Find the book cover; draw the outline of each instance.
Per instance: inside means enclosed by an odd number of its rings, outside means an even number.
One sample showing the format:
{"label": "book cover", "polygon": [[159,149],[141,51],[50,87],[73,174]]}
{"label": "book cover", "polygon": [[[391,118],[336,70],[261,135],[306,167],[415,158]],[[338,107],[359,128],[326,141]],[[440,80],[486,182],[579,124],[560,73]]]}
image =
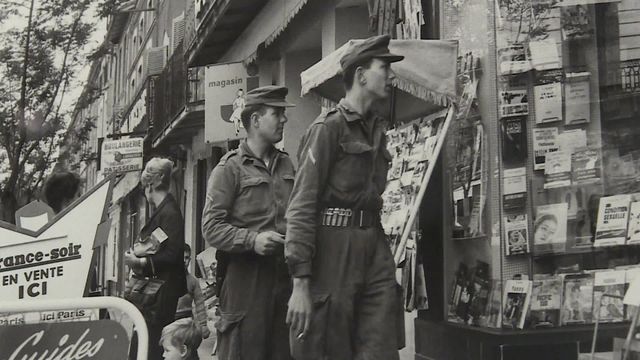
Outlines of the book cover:
{"label": "book cover", "polygon": [[522,164],[526,158],[527,154],[526,127],[526,117],[509,117],[501,120],[502,142],[502,157],[505,164]]}
{"label": "book cover", "polygon": [[534,225],[534,250],[536,253],[561,252],[565,251],[566,244],[568,203],[556,203],[558,204],[541,205],[536,208],[536,217]]}
{"label": "book cover", "polygon": [[551,127],[547,128],[534,128],[533,132],[534,170],[545,170],[546,153],[557,151],[559,149],[558,138],[558,127]]}
{"label": "book cover", "polygon": [[599,182],[601,178],[600,161],[600,154],[597,149],[579,148],[574,150],[572,157],[572,181],[576,184],[587,184]]}
{"label": "book cover", "polygon": [[522,167],[519,168],[503,170],[503,209],[507,210],[520,209],[524,208],[526,204],[527,191],[526,184],[526,168]]}
{"label": "book cover", "polygon": [[623,297],[625,292],[625,270],[614,270],[612,271],[599,271],[595,273],[594,278],[593,314],[594,319],[599,318],[599,322],[618,322],[624,320],[624,310],[622,298],[613,298],[606,296],[603,297],[603,294],[613,295]]}
{"label": "book cover", "polygon": [[555,39],[551,38],[548,38],[543,40],[531,41],[529,43],[529,48],[531,56],[531,64],[533,68],[539,71],[554,69],[558,69],[562,67],[562,65],[558,50],[558,46]]}
{"label": "book cover", "polygon": [[527,89],[505,89],[500,92],[500,117],[502,118],[516,116],[526,115],[529,113],[528,102]]}
{"label": "book cover", "polygon": [[528,228],[527,214],[519,214],[517,215],[509,215],[504,217],[505,239],[506,239],[505,250],[507,256],[526,254],[529,253]]}
{"label": "book cover", "polygon": [[504,328],[514,328],[523,329],[531,297],[531,281],[527,280],[507,280],[505,285],[503,301],[502,324]]}
{"label": "book cover", "polygon": [[568,152],[571,154],[578,148],[587,148],[587,134],[585,129],[572,129],[570,130],[566,130],[558,135],[558,142],[559,150]]}
{"label": "book cover", "polygon": [[586,123],[590,122],[590,85],[589,80],[590,76],[590,72],[583,72],[579,73],[566,73],[566,81],[564,90],[565,94],[565,123],[568,125]]}
{"label": "book cover", "polygon": [[545,176],[544,189],[548,189],[569,186],[571,185],[571,162],[572,158],[570,152],[558,150],[554,152],[550,152],[546,154],[545,163]]}
{"label": "book cover", "polygon": [[626,194],[603,197],[600,199],[598,213],[594,246],[607,246],[624,245],[626,240],[628,218],[631,199],[631,195]]}
{"label": "book cover", "polygon": [[[625,295],[631,284],[640,276],[640,267],[632,267],[625,270]],[[631,320],[635,310],[635,308],[628,305],[624,305],[625,316],[625,320]]]}
{"label": "book cover", "polygon": [[563,120],[562,111],[562,85],[559,81],[547,84],[537,85],[534,88],[535,123],[540,124],[559,121]]}
{"label": "book cover", "polygon": [[593,288],[594,280],[592,274],[569,274],[564,275],[563,290],[563,304],[561,312],[561,325],[576,324],[592,323],[593,307]]}
{"label": "book cover", "polygon": [[539,279],[534,278],[532,286],[532,296],[530,316],[531,327],[535,328],[548,327],[557,327],[560,323],[560,315],[562,291],[562,286],[563,282],[561,276],[547,276]]}
{"label": "book cover", "polygon": [[640,201],[635,201],[630,204],[629,220],[628,222],[627,239],[627,244],[640,244]]}
{"label": "book cover", "polygon": [[491,280],[491,289],[487,305],[486,314],[486,326],[494,328],[501,328],[502,298],[502,288],[503,282],[499,280]]}

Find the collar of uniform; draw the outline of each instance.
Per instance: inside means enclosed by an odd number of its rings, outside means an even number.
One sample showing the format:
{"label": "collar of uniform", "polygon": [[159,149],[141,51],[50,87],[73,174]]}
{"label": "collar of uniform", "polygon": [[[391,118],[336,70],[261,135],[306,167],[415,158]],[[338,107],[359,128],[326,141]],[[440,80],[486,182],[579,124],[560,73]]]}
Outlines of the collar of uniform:
{"label": "collar of uniform", "polygon": [[[245,138],[240,144],[239,148],[241,157],[242,157],[243,161],[244,162],[249,161],[254,162],[258,161],[262,164],[262,160],[257,157],[252,151],[248,145],[248,144]],[[272,144],[270,151],[271,155],[272,153],[272,158],[273,158],[278,155],[279,151]]]}
{"label": "collar of uniform", "polygon": [[351,122],[363,119],[363,116],[352,108],[352,106],[347,102],[345,98],[342,98],[339,103],[338,105],[343,111],[343,113],[345,117],[348,122]]}

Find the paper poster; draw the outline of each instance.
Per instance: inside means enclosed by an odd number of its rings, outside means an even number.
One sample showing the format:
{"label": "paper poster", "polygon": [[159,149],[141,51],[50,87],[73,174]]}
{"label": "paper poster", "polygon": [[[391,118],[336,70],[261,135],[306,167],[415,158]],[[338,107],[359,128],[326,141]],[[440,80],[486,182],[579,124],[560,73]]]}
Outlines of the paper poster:
{"label": "paper poster", "polygon": [[566,73],[566,82],[564,87],[565,93],[565,124],[570,125],[590,122],[590,85],[589,80],[590,76],[590,72],[584,72],[580,73]]}
{"label": "paper poster", "polygon": [[546,153],[557,151],[559,147],[558,142],[558,127],[552,127],[550,128],[537,128],[533,129],[534,169],[535,170],[545,170]]}
{"label": "paper poster", "polygon": [[546,154],[545,171],[545,179],[544,188],[547,189],[562,187],[571,185],[571,153],[558,150],[560,151],[551,152]]}
{"label": "paper poster", "polygon": [[509,215],[504,217],[505,241],[505,250],[506,256],[519,255],[529,253],[528,227],[527,214],[520,214],[518,215]]}
{"label": "paper poster", "polygon": [[561,252],[565,250],[567,229],[567,221],[568,203],[556,203],[558,204],[541,205],[536,208],[536,218],[534,224],[534,251],[537,253],[552,252]]}
{"label": "paper poster", "polygon": [[529,114],[527,89],[509,89],[507,90],[502,90],[500,93],[500,114],[499,114],[501,118],[513,116],[525,115]]}
{"label": "paper poster", "polygon": [[558,82],[553,82],[548,84],[536,85],[534,88],[535,123],[538,124],[560,121],[563,119],[562,112],[562,83]]}
{"label": "paper poster", "polygon": [[544,70],[557,69],[562,67],[557,45],[555,39],[551,38],[547,38],[547,39],[529,42],[529,47],[531,55],[531,64],[534,69],[539,70]]}
{"label": "paper poster", "polygon": [[624,245],[626,240],[627,228],[631,198],[628,194],[603,197],[600,199],[597,222],[594,247],[605,246]]}

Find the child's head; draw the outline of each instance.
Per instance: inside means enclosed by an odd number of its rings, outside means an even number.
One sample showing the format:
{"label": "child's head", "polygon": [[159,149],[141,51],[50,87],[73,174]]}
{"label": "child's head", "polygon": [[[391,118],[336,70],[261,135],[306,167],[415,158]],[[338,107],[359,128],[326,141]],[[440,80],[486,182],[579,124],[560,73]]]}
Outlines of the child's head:
{"label": "child's head", "polygon": [[198,348],[202,340],[202,336],[200,331],[191,318],[184,318],[175,321],[169,325],[165,326],[162,332],[160,343],[164,349],[163,356],[164,360],[186,360],[196,358]]}

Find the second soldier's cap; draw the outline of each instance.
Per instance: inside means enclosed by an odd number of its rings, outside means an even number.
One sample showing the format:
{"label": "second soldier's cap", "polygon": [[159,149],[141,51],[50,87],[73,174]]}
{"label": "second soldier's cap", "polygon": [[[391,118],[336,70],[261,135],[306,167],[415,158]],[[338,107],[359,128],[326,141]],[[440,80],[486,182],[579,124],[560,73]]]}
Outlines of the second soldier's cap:
{"label": "second soldier's cap", "polygon": [[245,106],[256,105],[265,105],[277,107],[293,107],[296,105],[286,102],[285,98],[288,93],[288,89],[283,86],[278,86],[268,85],[270,86],[265,86],[254,89],[246,93],[245,98]]}
{"label": "second soldier's cap", "polygon": [[389,47],[390,35],[380,35],[368,38],[357,44],[345,54],[343,56],[340,61],[341,67],[343,71],[355,64],[361,63],[372,58],[378,58],[386,61],[390,63],[400,61],[404,59],[404,56],[390,53]]}

